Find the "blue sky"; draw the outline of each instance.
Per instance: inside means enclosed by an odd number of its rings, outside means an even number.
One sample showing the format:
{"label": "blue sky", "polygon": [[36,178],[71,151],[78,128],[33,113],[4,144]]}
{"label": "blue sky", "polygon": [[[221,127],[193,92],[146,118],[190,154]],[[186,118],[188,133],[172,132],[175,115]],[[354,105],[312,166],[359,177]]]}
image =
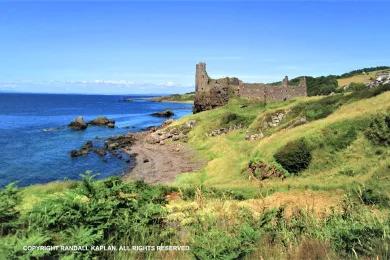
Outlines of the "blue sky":
{"label": "blue sky", "polygon": [[285,1],[281,2],[271,1],[142,1],[39,1],[0,1],[0,91],[121,94],[136,93],[179,93],[193,90],[195,63],[205,60],[211,77],[236,76],[247,82],[269,82],[279,80],[285,75],[289,76],[338,74],[359,68],[381,65],[390,65],[389,31],[390,25],[390,4],[385,1]]}

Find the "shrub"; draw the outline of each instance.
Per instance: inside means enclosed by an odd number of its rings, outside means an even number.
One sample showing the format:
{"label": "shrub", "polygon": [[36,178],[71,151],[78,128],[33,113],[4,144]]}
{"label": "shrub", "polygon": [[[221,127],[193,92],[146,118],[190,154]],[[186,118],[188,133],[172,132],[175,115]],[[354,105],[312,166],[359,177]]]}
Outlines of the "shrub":
{"label": "shrub", "polygon": [[311,152],[308,147],[304,139],[298,139],[300,140],[293,141],[287,144],[274,155],[277,162],[285,169],[289,172],[295,174],[305,169],[309,166],[311,159]]}
{"label": "shrub", "polygon": [[229,126],[238,125],[243,124],[241,125],[246,125],[246,120],[245,118],[234,113],[228,112],[227,111],[221,118],[220,124],[223,126]]}
{"label": "shrub", "polygon": [[16,208],[19,201],[19,196],[18,191],[14,184],[11,184],[0,190],[0,235],[6,235],[13,231],[17,226],[17,220],[19,216],[19,212]]}
{"label": "shrub", "polygon": [[316,101],[312,101],[304,103],[299,104],[293,107],[292,111],[292,115],[304,115],[308,121],[318,120],[326,117],[335,111],[338,107],[342,105],[342,101],[343,95],[339,93],[338,95],[328,96]]}
{"label": "shrub", "polygon": [[234,223],[224,223],[227,219],[205,218],[199,218],[198,223],[194,225],[195,230],[191,244],[191,252],[195,255],[196,259],[239,259],[241,258],[255,249],[255,245],[260,235],[259,230],[256,229],[252,214],[244,211],[239,214],[244,216],[235,216],[241,221]]}
{"label": "shrub", "polygon": [[[39,230],[50,237],[53,244],[70,245],[76,244],[81,245],[89,245],[117,243],[126,238],[126,244],[131,243],[145,245],[158,245],[169,239],[172,234],[164,222],[165,212],[164,206],[166,203],[165,196],[170,189],[159,186],[150,186],[142,182],[124,183],[119,177],[113,177],[100,181],[95,181],[92,175],[87,174],[75,189],[66,191],[60,196],[49,197],[35,206],[25,220],[29,224],[28,231]],[[79,252],[75,254],[84,254],[89,258],[99,253],[92,251]]]}
{"label": "shrub", "polygon": [[361,192],[360,196],[363,203],[367,205],[376,205],[387,206],[389,201],[389,198],[384,194],[372,188],[364,188]]}
{"label": "shrub", "polygon": [[353,82],[349,84],[347,88],[348,91],[360,91],[368,88],[368,86],[366,84],[362,83],[357,83]]}
{"label": "shrub", "polygon": [[379,244],[384,245],[390,242],[388,234],[389,223],[379,219],[367,209],[357,205],[347,198],[344,202],[343,207],[343,211],[339,213],[335,212],[329,216],[323,224],[323,229],[327,231],[333,247],[337,252],[358,258],[358,256],[373,256],[377,255],[376,246],[377,248]]}
{"label": "shrub", "polygon": [[347,100],[353,101],[368,98],[374,97],[383,93],[387,91],[390,91],[390,84],[384,84],[377,87],[371,88],[353,92],[352,94],[345,97],[346,100],[349,101]]}
{"label": "shrub", "polygon": [[365,132],[365,136],[374,144],[378,145],[389,146],[390,144],[390,115],[380,114],[371,121],[368,128],[367,128]]}

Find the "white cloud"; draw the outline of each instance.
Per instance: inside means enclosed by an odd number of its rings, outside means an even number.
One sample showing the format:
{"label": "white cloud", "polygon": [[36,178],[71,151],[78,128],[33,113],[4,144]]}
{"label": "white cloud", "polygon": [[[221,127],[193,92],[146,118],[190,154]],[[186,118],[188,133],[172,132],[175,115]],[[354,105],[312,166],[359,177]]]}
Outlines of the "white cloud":
{"label": "white cloud", "polygon": [[194,86],[180,84],[173,81],[168,81],[160,83],[144,82],[137,82],[125,80],[106,80],[98,79],[96,80],[59,81],[46,81],[42,82],[26,81],[4,82],[0,82],[0,91],[24,92],[39,93],[69,93],[102,94],[144,94],[177,93],[182,93],[194,90]]}

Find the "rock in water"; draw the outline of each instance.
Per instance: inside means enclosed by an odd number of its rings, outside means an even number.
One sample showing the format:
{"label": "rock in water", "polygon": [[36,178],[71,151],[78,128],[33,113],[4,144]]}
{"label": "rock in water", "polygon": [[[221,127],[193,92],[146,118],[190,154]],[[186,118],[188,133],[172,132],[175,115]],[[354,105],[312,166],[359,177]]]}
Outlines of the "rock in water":
{"label": "rock in water", "polygon": [[93,143],[91,141],[87,141],[79,150],[73,150],[70,152],[70,156],[73,157],[77,157],[86,155],[90,152],[93,147]]}
{"label": "rock in water", "polygon": [[88,122],[89,125],[100,126],[106,126],[110,128],[114,128],[115,126],[115,121],[106,117],[98,117]]}
{"label": "rock in water", "polygon": [[174,115],[174,113],[170,110],[164,110],[166,111],[152,113],[151,115],[153,116],[160,117],[170,117]]}
{"label": "rock in water", "polygon": [[67,126],[74,130],[85,130],[87,128],[87,124],[84,120],[82,116],[77,116],[79,117],[76,117],[74,121],[73,121]]}
{"label": "rock in water", "polygon": [[108,138],[105,142],[105,146],[104,148],[109,151],[115,151],[120,149],[124,149],[129,147],[134,143],[135,139],[133,135],[129,134],[126,135],[125,135],[114,137]]}

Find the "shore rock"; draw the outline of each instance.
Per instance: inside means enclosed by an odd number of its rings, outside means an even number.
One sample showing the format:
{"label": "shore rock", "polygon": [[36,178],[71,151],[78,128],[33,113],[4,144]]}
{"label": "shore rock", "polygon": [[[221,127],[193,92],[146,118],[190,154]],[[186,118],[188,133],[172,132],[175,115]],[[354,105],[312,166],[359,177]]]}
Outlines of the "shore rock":
{"label": "shore rock", "polygon": [[73,121],[67,126],[74,130],[84,130],[86,129],[88,125],[87,124],[84,120],[82,116],[79,116],[75,118],[74,121]]}
{"label": "shore rock", "polygon": [[169,125],[173,123],[175,121],[173,119],[169,119],[165,121],[162,125],[162,127],[168,126]]}
{"label": "shore rock", "polygon": [[166,111],[156,112],[151,114],[152,116],[159,117],[171,117],[175,114],[170,110],[164,110]]}
{"label": "shore rock", "polygon": [[133,144],[135,140],[135,138],[133,135],[130,134],[124,135],[108,138],[105,143],[105,149],[109,150],[110,151],[115,151],[115,150],[127,148]]}
{"label": "shore rock", "polygon": [[78,150],[72,150],[70,153],[71,158],[83,156],[88,154],[91,150],[93,148],[93,144],[92,141],[88,141]]}
{"label": "shore rock", "polygon": [[101,126],[106,126],[110,128],[114,128],[115,126],[115,121],[106,117],[98,117],[88,122],[88,125]]}

